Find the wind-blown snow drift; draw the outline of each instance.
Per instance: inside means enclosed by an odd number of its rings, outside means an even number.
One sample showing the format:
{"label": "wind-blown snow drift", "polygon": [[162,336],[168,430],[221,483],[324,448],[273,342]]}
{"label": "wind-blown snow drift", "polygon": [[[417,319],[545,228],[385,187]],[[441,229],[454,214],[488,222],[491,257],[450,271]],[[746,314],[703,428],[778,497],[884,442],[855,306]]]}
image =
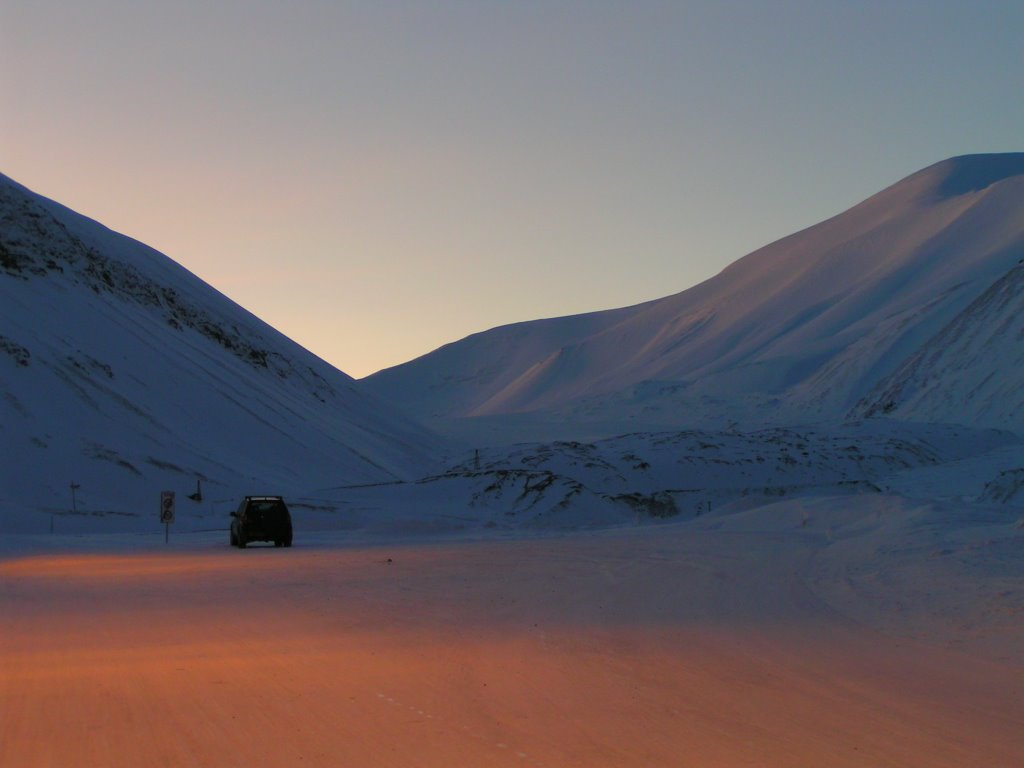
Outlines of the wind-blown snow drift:
{"label": "wind-blown snow drift", "polygon": [[[1024,153],[957,157],[913,174],[840,215],[753,252],[708,281],[673,296],[628,308],[510,325],[468,337],[408,363],[375,374],[361,382],[366,389],[442,426],[454,418],[544,413],[565,421],[606,421],[608,434],[627,429],[713,422],[790,422],[839,419],[1024,257]],[[949,418],[948,407],[933,415],[923,404],[912,412],[915,419]],[[1024,427],[1024,416],[1017,412],[1012,426]]]}
{"label": "wind-blown snow drift", "polygon": [[77,500],[81,510],[134,514],[156,508],[155,495],[163,488],[192,493],[201,477],[208,496],[232,496],[240,492],[274,492],[296,487],[385,480],[418,475],[431,468],[443,445],[440,439],[353,387],[352,379],[300,347],[160,253],[36,195],[0,175],[0,426],[4,447],[1,501],[6,509],[69,508],[71,481],[80,485]]}

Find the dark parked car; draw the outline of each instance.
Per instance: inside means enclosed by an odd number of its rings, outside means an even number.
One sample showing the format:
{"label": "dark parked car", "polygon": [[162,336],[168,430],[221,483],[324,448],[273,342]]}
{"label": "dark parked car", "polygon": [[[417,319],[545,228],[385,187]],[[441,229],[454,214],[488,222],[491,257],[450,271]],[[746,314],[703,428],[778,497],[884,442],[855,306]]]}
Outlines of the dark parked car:
{"label": "dark parked car", "polygon": [[273,541],[276,546],[291,547],[293,535],[291,517],[283,498],[279,496],[246,496],[241,502],[237,510],[231,513],[233,518],[230,531],[230,544],[243,549],[251,541]]}

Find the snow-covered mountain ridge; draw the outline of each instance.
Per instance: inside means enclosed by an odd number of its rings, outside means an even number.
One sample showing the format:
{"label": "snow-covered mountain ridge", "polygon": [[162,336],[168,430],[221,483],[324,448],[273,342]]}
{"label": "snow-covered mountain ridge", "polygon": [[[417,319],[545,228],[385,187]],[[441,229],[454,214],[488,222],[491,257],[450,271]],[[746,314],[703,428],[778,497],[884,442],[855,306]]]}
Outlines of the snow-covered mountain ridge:
{"label": "snow-covered mountain ridge", "polygon": [[162,487],[191,493],[202,480],[207,496],[233,497],[242,492],[281,492],[343,482],[375,481],[418,476],[434,468],[447,443],[356,388],[351,379],[265,324],[165,256],[39,196],[0,175],[0,408],[5,446],[3,483],[0,494],[5,509],[35,510],[70,507],[69,484],[80,485],[76,502],[83,510],[137,514]]}
{"label": "snow-covered mountain ridge", "polygon": [[[443,429],[472,433],[475,425],[503,421],[539,424],[538,439],[561,436],[542,432],[553,424],[565,425],[563,437],[590,424],[598,434],[699,424],[722,426],[732,423],[799,423],[842,420],[865,397],[1024,257],[1024,153],[956,157],[917,172],[841,214],[753,252],[704,283],[672,296],[629,308],[510,325],[475,335],[363,380],[363,387]],[[921,409],[912,418],[932,419]]]}
{"label": "snow-covered mountain ridge", "polygon": [[1024,263],[1023,259],[999,279],[872,391],[858,406],[855,413],[871,416],[882,413],[898,418],[922,420],[931,419],[955,420],[993,426],[1010,424],[1019,425],[1024,421]]}
{"label": "snow-covered mountain ridge", "polygon": [[[79,285],[90,288],[94,293],[106,293],[157,311],[173,329],[189,328],[217,343],[246,362],[263,367],[276,367],[279,374],[285,376],[297,370],[285,363],[282,355],[254,347],[251,339],[218,321],[214,315],[183,297],[176,288],[147,277],[133,264],[106,255],[74,234],[57,218],[47,213],[41,204],[27,196],[17,195],[9,184],[0,188],[0,266],[10,276],[28,278],[69,274]],[[275,356],[279,362],[273,366]]]}
{"label": "snow-covered mountain ridge", "polygon": [[793,498],[805,499],[862,495],[954,500],[1000,506],[1015,503],[1015,489],[996,499],[991,488],[1007,486],[1006,466],[1017,467],[1024,453],[1022,440],[1012,433],[939,424],[913,424],[884,418],[819,428],[771,428],[746,431],[690,430],[623,435],[593,442],[559,441],[477,450],[438,475],[410,482],[330,489],[300,502],[315,510],[306,525],[387,532],[433,531],[446,532],[549,530],[631,525],[739,512]]}

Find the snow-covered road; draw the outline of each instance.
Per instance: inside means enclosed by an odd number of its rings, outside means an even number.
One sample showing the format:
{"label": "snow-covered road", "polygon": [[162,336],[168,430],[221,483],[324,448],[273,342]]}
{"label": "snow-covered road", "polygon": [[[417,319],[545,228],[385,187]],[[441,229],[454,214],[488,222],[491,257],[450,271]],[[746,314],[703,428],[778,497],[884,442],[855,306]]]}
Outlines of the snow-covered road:
{"label": "snow-covered road", "polygon": [[1024,764],[1024,671],[1019,658],[1002,658],[881,632],[835,611],[809,588],[816,540],[802,534],[704,530],[683,525],[548,538],[387,545],[340,543],[236,551],[201,535],[160,550],[75,551],[4,557],[0,564],[0,766],[212,766],[616,766],[928,766],[1019,766]]}

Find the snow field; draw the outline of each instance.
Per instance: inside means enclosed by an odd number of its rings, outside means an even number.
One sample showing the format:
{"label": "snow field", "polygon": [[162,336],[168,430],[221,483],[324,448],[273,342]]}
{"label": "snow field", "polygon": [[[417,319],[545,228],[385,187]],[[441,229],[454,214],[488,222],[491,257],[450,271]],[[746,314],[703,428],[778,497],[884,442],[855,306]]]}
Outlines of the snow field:
{"label": "snow field", "polygon": [[[440,540],[410,536],[403,544],[338,533],[298,540],[294,549],[229,549],[216,533],[180,536],[166,549],[157,537],[62,538],[63,551],[8,553],[0,563],[0,658],[0,765],[394,766],[507,765],[566,766],[1014,766],[1024,752],[1024,630],[1021,532],[1004,513],[979,522],[956,508],[936,509],[895,497],[874,495],[794,500],[657,527],[497,539]],[[994,605],[1006,612],[1003,622],[991,620]],[[949,554],[931,556],[940,540]]]}

